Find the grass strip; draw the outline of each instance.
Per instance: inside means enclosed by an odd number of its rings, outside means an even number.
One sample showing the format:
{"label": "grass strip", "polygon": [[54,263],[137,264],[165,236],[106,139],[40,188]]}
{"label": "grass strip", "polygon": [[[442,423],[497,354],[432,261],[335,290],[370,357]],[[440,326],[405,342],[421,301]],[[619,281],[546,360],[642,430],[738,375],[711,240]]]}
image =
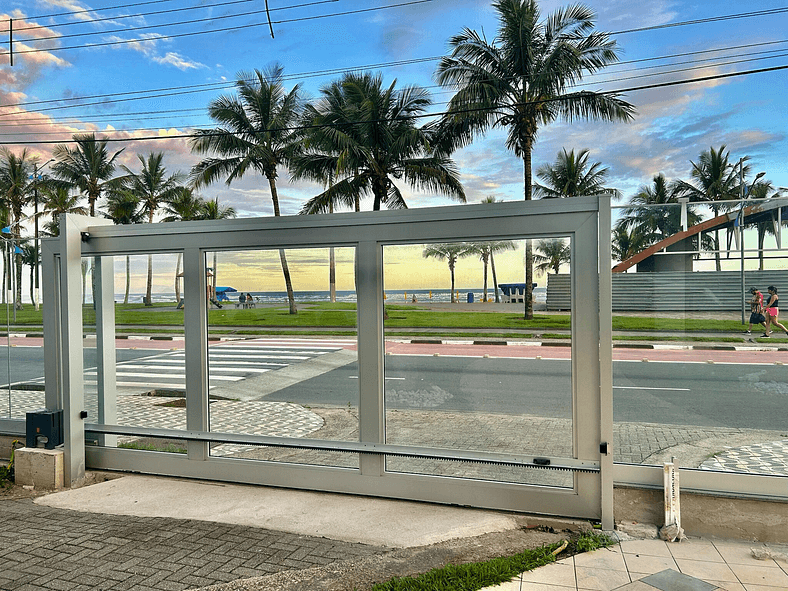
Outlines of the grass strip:
{"label": "grass strip", "polygon": [[[509,581],[521,573],[546,565],[556,560],[552,552],[561,547],[561,542],[539,548],[533,549],[511,556],[498,558],[483,562],[457,565],[448,565],[414,577],[397,577],[388,581],[374,585],[371,591],[474,591]],[[569,543],[567,555],[589,551],[612,545],[614,541],[604,535],[593,533],[585,533]]]}

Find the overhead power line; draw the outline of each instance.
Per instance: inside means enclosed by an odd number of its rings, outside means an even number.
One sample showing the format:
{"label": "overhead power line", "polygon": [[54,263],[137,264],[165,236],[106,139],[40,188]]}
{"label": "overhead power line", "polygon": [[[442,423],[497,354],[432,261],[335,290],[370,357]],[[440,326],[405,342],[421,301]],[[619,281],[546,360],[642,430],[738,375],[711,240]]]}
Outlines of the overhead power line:
{"label": "overhead power line", "polygon": [[[210,22],[241,17],[246,17],[259,14],[267,14],[270,10],[264,8],[259,10],[223,15],[165,23],[102,31],[93,31],[24,39],[26,43],[66,39],[80,37],[133,32],[154,29],[160,29],[164,27],[176,26],[206,22]],[[318,0],[310,3],[273,8],[270,12],[294,9],[337,2],[339,0]],[[226,4],[231,4],[239,2],[249,2],[255,0],[235,0]],[[185,8],[159,12],[172,12],[178,10],[186,10]],[[117,20],[116,18],[109,18],[100,20]],[[30,29],[18,29],[17,32]]]}
{"label": "overhead power line", "polygon": [[[748,59],[744,59],[704,65],[690,68],[682,68],[661,72],[650,73],[633,76],[613,78],[596,82],[600,84],[610,84],[629,80],[646,78],[703,69],[713,66],[717,67],[767,59],[773,59],[781,57],[788,57],[788,51],[780,54]],[[124,113],[120,116],[112,117],[112,121],[130,120],[134,121],[162,119],[160,117],[136,117],[131,115],[170,114],[178,113],[182,117],[189,113],[199,113],[205,115],[205,109],[169,109],[171,110],[147,111]],[[105,114],[83,115],[81,119],[70,118],[76,124],[85,123],[92,119],[107,120],[109,116]],[[37,119],[32,121],[28,126],[35,126],[68,125],[68,120],[41,122]],[[24,124],[24,120],[15,119],[13,123],[0,123],[0,128],[7,127],[18,127]],[[23,133],[15,133],[0,133],[4,136],[39,135],[35,132]],[[52,135],[72,134],[72,131],[52,131],[47,134]],[[119,129],[115,132],[145,131],[145,129]],[[439,86],[427,86],[423,89],[443,88]],[[724,56],[716,59],[726,59],[739,56]],[[656,66],[650,66],[641,70],[651,69]],[[435,93],[442,94],[451,93],[451,91]],[[84,105],[72,105],[73,109]],[[188,127],[195,127],[197,124],[192,124]],[[579,86],[574,84],[573,88]],[[626,70],[618,73],[630,71]]]}
{"label": "overhead power line", "polygon": [[616,35],[647,31],[698,24],[705,24],[722,21],[771,15],[784,13],[788,12],[788,7],[779,7],[770,9],[740,13],[710,17],[664,24],[645,27],[634,28],[621,30],[608,33],[610,35]]}
{"label": "overhead power line", "polygon": [[[189,6],[177,8],[111,16],[96,18],[92,18],[88,21],[75,20],[66,22],[43,25],[33,25],[16,29],[17,32],[46,28],[47,29],[52,29],[60,27],[109,21],[114,21],[180,12],[215,8],[259,1],[257,0],[227,0],[227,1],[215,3],[206,3],[195,6]],[[330,2],[336,2],[340,0],[323,0],[320,2],[315,2],[301,5],[281,7],[270,9],[272,11],[282,10],[297,7],[309,6],[313,4],[320,4]],[[103,11],[117,9],[114,7],[92,10],[77,11],[74,13],[63,13],[55,16],[70,15],[78,13]],[[30,20],[47,17],[25,17],[25,20]],[[154,1],[153,3],[160,3],[173,0],[162,0],[159,2]],[[144,2],[140,4],[149,4],[153,2]],[[100,34],[103,32],[98,31],[93,34]],[[137,4],[125,5],[128,6],[136,6]]]}
{"label": "overhead power line", "polygon": [[173,1],[174,0],[147,0],[147,1],[131,3],[95,9],[85,9],[40,15],[31,16],[25,18],[32,19],[36,19],[53,18],[63,16],[70,16],[103,10],[112,10],[154,4],[160,4]]}
{"label": "overhead power line", "polygon": [[[629,87],[606,91],[598,94],[617,96],[622,94],[654,89],[680,86],[736,77],[788,70],[788,64],[774,67],[700,77],[688,80],[680,80]],[[125,138],[107,138],[107,142],[118,143],[127,143],[137,141],[149,141],[179,139],[188,139],[213,135],[224,135],[223,131],[214,133],[195,133],[161,136],[148,136]],[[485,107],[463,109],[458,111],[446,111],[407,116],[407,120],[439,117],[443,115],[467,113],[486,111],[495,111],[495,108]],[[72,143],[73,140],[66,140],[50,141],[39,140],[35,141],[9,142],[0,142],[0,146],[5,145],[51,145]],[[324,128],[330,125],[300,125],[289,127],[263,130],[258,133],[270,133],[276,131],[289,131]],[[565,100],[571,96],[562,96],[553,98],[523,102],[520,106],[534,105]],[[398,120],[399,118],[365,121],[349,122],[344,125],[365,124]],[[575,93],[578,97],[583,95],[582,91]]]}
{"label": "overhead power line", "polygon": [[[56,103],[84,101],[94,99],[114,99],[118,97],[136,96],[135,101],[177,94],[169,91],[184,91],[183,94],[235,87],[236,81],[218,82],[129,91],[34,101],[30,101],[0,105],[0,109],[4,107],[26,107]],[[443,56],[428,56],[420,58],[351,66],[301,72],[283,75],[283,79],[291,80],[322,76],[353,71],[402,66],[439,60]],[[777,40],[687,52],[622,61],[611,65],[609,69],[621,65],[639,63],[689,56],[723,52],[746,48],[788,43],[788,39]],[[102,104],[107,101],[90,102],[77,105],[61,105],[47,109],[38,109],[39,112]],[[616,72],[607,71],[595,75],[615,74],[630,70],[620,70]],[[742,56],[721,56],[714,59],[723,59]],[[679,64],[674,63],[653,67],[668,67]],[[167,95],[153,94],[163,92],[167,92]],[[1,117],[10,113],[0,113]]]}
{"label": "overhead power line", "polygon": [[[213,33],[226,32],[262,26],[270,26],[267,19],[263,21],[236,26],[166,35],[158,35],[154,38],[140,38],[117,40],[81,45],[64,46],[46,49],[31,49],[14,52],[14,56],[33,53],[52,52],[76,49],[91,48],[149,42],[153,40],[158,40],[179,38]],[[434,2],[436,0],[411,0],[411,1],[388,5],[326,14],[270,21],[276,25],[359,14]],[[8,55],[11,51],[0,53],[0,55]]]}

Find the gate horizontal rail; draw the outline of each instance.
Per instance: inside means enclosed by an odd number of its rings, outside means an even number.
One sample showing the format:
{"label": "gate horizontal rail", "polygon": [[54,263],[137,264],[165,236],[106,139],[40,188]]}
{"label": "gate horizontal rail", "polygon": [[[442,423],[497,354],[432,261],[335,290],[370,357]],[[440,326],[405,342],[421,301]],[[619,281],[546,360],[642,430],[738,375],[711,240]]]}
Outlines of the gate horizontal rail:
{"label": "gate horizontal rail", "polygon": [[309,450],[354,453],[362,453],[379,455],[469,462],[511,466],[593,473],[600,470],[599,462],[569,458],[541,456],[522,456],[494,453],[470,453],[465,451],[413,446],[406,446],[366,442],[325,441],[312,439],[276,437],[246,434],[222,433],[154,428],[146,428],[112,425],[85,424],[85,433],[95,433],[207,442],[212,443],[226,443],[261,446],[305,449]]}

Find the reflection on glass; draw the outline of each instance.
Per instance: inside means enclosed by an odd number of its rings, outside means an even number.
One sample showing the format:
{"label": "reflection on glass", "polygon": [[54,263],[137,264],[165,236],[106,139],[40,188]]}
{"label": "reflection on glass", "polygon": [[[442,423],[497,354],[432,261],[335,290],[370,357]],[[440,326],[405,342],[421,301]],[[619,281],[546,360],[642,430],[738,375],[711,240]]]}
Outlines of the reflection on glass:
{"label": "reflection on glass", "polygon": [[[771,199],[725,204],[721,211],[736,212],[734,218],[696,203],[651,206],[645,202],[624,207],[614,213],[613,250],[614,380],[614,459],[618,462],[659,466],[675,457],[679,467],[718,471],[788,476],[788,421],[784,406],[788,393],[781,349],[788,343],[785,333],[772,325],[768,339],[761,336],[766,328],[755,319],[750,327],[750,314],[760,307],[758,293],[768,298],[768,286],[788,294],[785,249],[777,239],[778,211],[782,206],[781,220],[785,220],[785,201]],[[631,238],[640,236],[640,242],[626,246]],[[649,226],[652,232],[638,234]]]}
{"label": "reflection on glass", "polygon": [[[114,324],[110,325],[103,351],[97,349],[102,309],[97,286],[100,277],[94,264],[84,265],[85,305],[84,376],[86,408],[89,422],[148,428],[186,429],[183,310],[178,306],[183,287],[180,271],[180,257],[176,254],[157,254],[108,257],[109,272],[113,275]],[[89,434],[89,443],[163,452],[186,453],[185,441],[138,437]],[[101,373],[103,359],[113,363],[112,353],[107,358],[107,350],[114,345],[114,371]],[[95,293],[97,306],[93,305]]]}
{"label": "reflection on glass", "polygon": [[[340,441],[358,441],[358,373],[355,335],[357,322],[354,274],[355,248],[318,249],[287,249],[284,258],[279,250],[257,250],[206,253],[206,263],[212,273],[208,288],[214,300],[208,316],[210,334],[214,337],[225,336],[231,340],[209,342],[210,426],[212,432]],[[305,464],[358,467],[358,454],[230,444],[212,446],[211,455]],[[283,262],[287,263],[287,275],[283,270]]]}
{"label": "reflection on glass", "polygon": [[[549,338],[557,345],[569,344],[570,326],[568,313],[546,314],[544,277],[536,273],[535,320],[524,321],[525,277],[524,263],[525,241],[499,240],[479,243],[461,242],[384,247],[384,276],[389,332],[396,326],[408,327],[408,334],[386,339],[385,375],[386,443],[484,453],[562,457],[573,457],[571,366],[571,348],[562,346],[538,347],[546,327],[556,334]],[[573,485],[572,473],[483,463],[389,457],[386,469],[393,471],[566,487]],[[535,241],[535,252],[548,259],[548,241]],[[568,241],[558,241],[567,245],[566,260],[555,260],[557,268],[568,263]]]}

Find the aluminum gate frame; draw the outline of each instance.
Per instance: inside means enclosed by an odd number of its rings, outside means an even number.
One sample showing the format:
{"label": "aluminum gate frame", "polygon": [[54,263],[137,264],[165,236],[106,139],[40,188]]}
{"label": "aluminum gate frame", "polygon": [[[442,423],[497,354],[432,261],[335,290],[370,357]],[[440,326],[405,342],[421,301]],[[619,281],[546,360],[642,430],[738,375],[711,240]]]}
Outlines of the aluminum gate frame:
{"label": "aluminum gate frame", "polygon": [[[45,301],[58,304],[45,306],[46,407],[64,409],[66,484],[79,484],[87,467],[138,472],[407,499],[597,519],[605,529],[613,529],[611,288],[609,265],[598,262],[610,260],[610,198],[605,196],[394,211],[199,222],[113,226],[109,221],[68,214],[61,217],[61,238],[43,241]],[[386,445],[384,423],[383,246],[459,240],[471,241],[552,237],[570,237],[572,246],[572,343],[573,457],[562,460],[574,473],[574,487],[561,488],[389,472],[384,467],[386,454],[450,456],[450,451]],[[359,384],[359,444],[351,450],[359,453],[359,469],[279,463],[209,456],[209,439],[223,437],[208,430],[207,309],[205,294],[206,251],[293,248],[355,247],[356,259]],[[171,432],[187,440],[187,456],[114,448],[114,437],[130,428],[115,425],[115,380],[113,255],[183,252],[184,268],[186,395],[187,431]],[[96,257],[95,275],[99,416],[95,424],[84,417],[81,281],[81,257]],[[102,446],[85,446],[85,431],[98,432]],[[492,461],[529,464],[529,458],[492,457]],[[154,430],[133,429],[141,435]]]}

